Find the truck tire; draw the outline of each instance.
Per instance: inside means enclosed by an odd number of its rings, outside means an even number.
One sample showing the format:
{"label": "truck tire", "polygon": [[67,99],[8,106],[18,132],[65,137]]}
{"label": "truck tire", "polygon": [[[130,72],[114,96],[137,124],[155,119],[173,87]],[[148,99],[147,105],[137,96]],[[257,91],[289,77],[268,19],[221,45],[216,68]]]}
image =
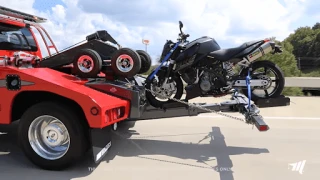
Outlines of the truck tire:
{"label": "truck tire", "polygon": [[141,59],[138,53],[135,51],[129,48],[122,48],[115,52],[115,53],[111,59],[111,67],[115,74],[123,77],[130,78],[138,74],[141,68]]}
{"label": "truck tire", "polygon": [[95,51],[91,49],[81,49],[81,50],[77,52],[74,58],[73,64],[75,72],[74,70],[74,72],[75,74],[82,78],[91,78],[95,77],[101,72],[102,68],[102,60],[99,54]]}
{"label": "truck tire", "polygon": [[[18,141],[24,153],[31,162],[43,169],[50,170],[61,170],[68,167],[84,156],[84,155],[88,149],[88,141],[89,143],[87,132],[85,127],[81,121],[83,117],[77,114],[69,107],[59,103],[49,102],[42,102],[32,106],[22,115],[18,129],[18,135],[19,133]],[[41,124],[48,121],[48,125]]]}
{"label": "truck tire", "polygon": [[142,50],[137,50],[137,52],[140,56],[141,60],[141,68],[139,72],[139,74],[141,74],[145,73],[150,69],[152,62],[152,60],[150,56],[146,51]]}

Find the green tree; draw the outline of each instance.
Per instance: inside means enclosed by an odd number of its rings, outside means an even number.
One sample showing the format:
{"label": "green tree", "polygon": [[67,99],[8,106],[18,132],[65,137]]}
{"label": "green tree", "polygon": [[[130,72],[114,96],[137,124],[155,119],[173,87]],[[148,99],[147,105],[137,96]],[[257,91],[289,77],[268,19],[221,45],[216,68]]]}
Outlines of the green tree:
{"label": "green tree", "polygon": [[290,36],[283,41],[288,42],[292,44],[294,48],[292,53],[297,57],[319,57],[320,55],[320,23],[316,23],[312,28],[307,26],[298,28],[294,33],[289,35]]}
{"label": "green tree", "polygon": [[320,29],[320,23],[318,21],[312,28],[313,30]]}
{"label": "green tree", "polygon": [[299,27],[292,35],[291,33],[287,39],[285,39],[285,42],[288,42],[292,44],[293,45],[293,49],[292,53],[297,57],[307,57],[309,56],[310,48],[313,42],[314,29],[313,31],[312,28],[308,27]]}
{"label": "green tree", "polygon": [[314,31],[314,35],[312,37],[312,43],[309,49],[309,56],[314,57],[320,57],[320,26],[319,29],[315,29]]}

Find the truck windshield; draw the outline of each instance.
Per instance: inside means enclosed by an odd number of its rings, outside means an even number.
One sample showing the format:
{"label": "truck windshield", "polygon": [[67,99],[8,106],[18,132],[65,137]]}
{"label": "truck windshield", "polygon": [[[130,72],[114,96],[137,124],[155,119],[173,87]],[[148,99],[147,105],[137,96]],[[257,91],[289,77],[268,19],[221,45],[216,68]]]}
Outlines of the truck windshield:
{"label": "truck windshield", "polygon": [[6,24],[0,23],[0,50],[12,50],[31,51],[37,51],[38,49],[35,41],[29,29],[24,27],[19,27]]}

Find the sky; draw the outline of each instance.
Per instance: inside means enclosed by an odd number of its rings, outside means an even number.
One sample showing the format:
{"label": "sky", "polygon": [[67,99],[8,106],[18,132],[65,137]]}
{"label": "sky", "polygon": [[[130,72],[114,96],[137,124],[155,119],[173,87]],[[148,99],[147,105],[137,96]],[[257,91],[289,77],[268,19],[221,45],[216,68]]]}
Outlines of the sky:
{"label": "sky", "polygon": [[61,50],[85,39],[86,36],[100,30],[105,30],[115,38],[123,47],[127,47],[135,49],[146,49],[141,39],[146,39],[150,40],[148,51],[154,61],[161,53],[164,43],[169,39],[173,41],[177,39],[179,31],[179,19],[184,23],[184,32],[190,34],[189,40],[191,41],[202,36],[209,36],[215,38],[222,48],[232,48],[248,41],[274,37],[278,40],[283,40],[298,27],[313,26],[316,22],[320,22],[320,0],[216,0],[115,0],[9,0],[11,1],[1,0],[6,5],[0,5],[46,18],[48,22],[41,24],[48,32],[60,51]]}

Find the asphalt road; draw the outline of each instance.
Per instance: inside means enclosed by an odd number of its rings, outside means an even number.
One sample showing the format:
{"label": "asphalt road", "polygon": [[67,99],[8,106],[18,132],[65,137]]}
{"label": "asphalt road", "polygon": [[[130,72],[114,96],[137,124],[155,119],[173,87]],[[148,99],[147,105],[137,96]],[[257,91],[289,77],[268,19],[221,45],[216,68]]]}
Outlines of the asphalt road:
{"label": "asphalt road", "polygon": [[[239,121],[220,117],[215,114],[203,114],[196,117],[185,117],[156,120],[123,123],[118,131],[113,134],[113,147],[100,165],[96,166],[90,162],[89,157],[84,157],[83,161],[72,168],[61,172],[53,172],[41,170],[31,164],[24,156],[15,143],[17,135],[14,133],[17,125],[7,126],[0,126],[0,132],[8,132],[0,135],[0,180],[14,179],[35,180],[35,179],[48,180],[59,179],[63,180],[76,179],[102,180],[111,179],[130,179],[149,180],[178,179],[193,180],[197,179],[244,180],[256,179],[263,180],[277,179],[304,180],[310,180],[319,179],[320,157],[320,111],[319,106],[320,98],[292,98],[292,105],[287,107],[269,108],[261,109],[261,113],[271,128],[268,132],[259,132],[251,126]],[[291,163],[297,163],[306,159],[302,174],[297,171],[292,171]],[[240,116],[236,112],[234,116]]]}

